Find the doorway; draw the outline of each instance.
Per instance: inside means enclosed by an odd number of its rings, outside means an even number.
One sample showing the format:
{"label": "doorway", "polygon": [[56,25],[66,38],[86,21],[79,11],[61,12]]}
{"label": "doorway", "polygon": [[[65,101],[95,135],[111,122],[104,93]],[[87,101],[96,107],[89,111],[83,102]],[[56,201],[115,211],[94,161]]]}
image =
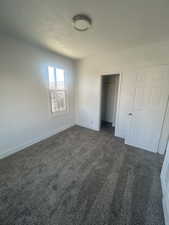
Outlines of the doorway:
{"label": "doorway", "polygon": [[117,111],[118,97],[119,81],[120,75],[118,74],[115,74],[111,75],[103,75],[101,78],[101,108],[100,125],[100,129],[110,133],[111,132],[114,136],[115,132],[116,124]]}

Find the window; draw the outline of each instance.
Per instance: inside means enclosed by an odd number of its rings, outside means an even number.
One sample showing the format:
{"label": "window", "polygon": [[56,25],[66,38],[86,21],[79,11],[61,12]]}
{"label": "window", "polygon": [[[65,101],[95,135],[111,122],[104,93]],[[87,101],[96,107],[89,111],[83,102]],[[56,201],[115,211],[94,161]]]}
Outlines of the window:
{"label": "window", "polygon": [[51,66],[48,67],[49,85],[50,97],[51,105],[51,109],[52,113],[63,112],[67,111],[66,96],[65,81],[64,70],[62,69],[55,68]]}

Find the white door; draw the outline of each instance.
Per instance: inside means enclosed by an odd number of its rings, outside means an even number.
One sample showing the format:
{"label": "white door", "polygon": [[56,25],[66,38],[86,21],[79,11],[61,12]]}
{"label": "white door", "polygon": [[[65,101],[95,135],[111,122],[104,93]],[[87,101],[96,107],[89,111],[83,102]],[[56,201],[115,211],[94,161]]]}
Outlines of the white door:
{"label": "white door", "polygon": [[153,68],[144,70],[136,73],[135,88],[133,99],[133,106],[131,112],[128,112],[128,117],[130,122],[127,136],[126,141],[127,144],[142,148],[153,152],[157,152],[160,136],[164,115],[166,109],[167,101],[169,93],[169,68],[165,66],[163,67]]}
{"label": "white door", "polygon": [[161,174],[161,180],[163,196],[163,204],[165,219],[166,225],[169,225],[169,142],[168,145],[165,158],[163,165],[162,171]]}

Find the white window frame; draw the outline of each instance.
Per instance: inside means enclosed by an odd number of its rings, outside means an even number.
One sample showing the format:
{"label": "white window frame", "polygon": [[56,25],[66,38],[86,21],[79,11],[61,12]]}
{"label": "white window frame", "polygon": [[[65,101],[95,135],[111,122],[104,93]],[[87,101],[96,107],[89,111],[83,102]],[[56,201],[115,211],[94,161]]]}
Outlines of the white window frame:
{"label": "white window frame", "polygon": [[[57,66],[51,65],[49,65],[47,69],[48,71],[48,82],[49,96],[50,112],[52,115],[53,116],[67,114],[69,111],[68,97],[68,93],[66,81],[66,74],[65,69],[62,68]],[[51,96],[52,92],[60,92],[58,91],[62,92],[62,90],[65,94],[65,110],[57,111],[53,112],[52,107],[52,100]],[[60,69],[64,71],[64,89],[57,89],[56,86],[56,70],[59,69]],[[51,66],[54,70],[55,84],[55,88],[50,88],[49,72],[49,69]]]}

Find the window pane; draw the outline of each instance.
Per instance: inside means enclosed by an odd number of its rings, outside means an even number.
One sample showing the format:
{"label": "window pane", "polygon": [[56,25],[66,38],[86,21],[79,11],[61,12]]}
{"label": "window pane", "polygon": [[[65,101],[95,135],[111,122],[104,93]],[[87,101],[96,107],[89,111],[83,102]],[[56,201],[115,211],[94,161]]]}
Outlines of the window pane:
{"label": "window pane", "polygon": [[65,91],[60,91],[54,90],[56,91],[51,91],[51,101],[52,111],[53,113],[58,112],[66,111],[66,95]]}
{"label": "window pane", "polygon": [[54,67],[49,66],[48,69],[49,83],[49,89],[55,89],[55,78],[54,71]]}
{"label": "window pane", "polygon": [[65,91],[58,91],[57,94],[57,101],[58,111],[66,111],[66,102]]}
{"label": "window pane", "polygon": [[62,69],[56,69],[56,83],[57,89],[64,89],[64,85],[65,87],[64,82],[64,70]]}

